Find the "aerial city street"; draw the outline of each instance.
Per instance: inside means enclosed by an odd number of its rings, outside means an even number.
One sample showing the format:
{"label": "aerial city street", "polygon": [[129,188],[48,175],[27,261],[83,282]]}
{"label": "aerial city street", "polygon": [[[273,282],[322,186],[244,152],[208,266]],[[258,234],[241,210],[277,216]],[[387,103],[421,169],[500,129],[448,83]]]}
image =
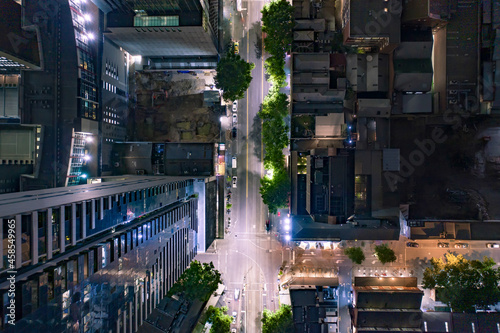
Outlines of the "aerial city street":
{"label": "aerial city street", "polygon": [[0,325],[0,333],[186,333],[366,333],[371,332],[500,333],[500,0],[1,0],[0,5]]}

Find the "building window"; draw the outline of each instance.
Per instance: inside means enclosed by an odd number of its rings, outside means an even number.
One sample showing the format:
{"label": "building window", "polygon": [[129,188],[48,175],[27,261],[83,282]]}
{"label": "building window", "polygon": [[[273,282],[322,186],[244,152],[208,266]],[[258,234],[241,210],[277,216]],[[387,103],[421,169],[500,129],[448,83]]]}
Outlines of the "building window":
{"label": "building window", "polygon": [[38,251],[39,255],[45,255],[46,253],[46,244],[47,236],[46,238],[47,230],[47,213],[46,211],[44,212],[38,212]]}
{"label": "building window", "polygon": [[31,260],[31,224],[32,220],[31,215],[22,215],[21,226],[21,241],[22,261],[23,263],[28,261]]}
{"label": "building window", "polygon": [[65,245],[67,246],[71,245],[71,238],[72,232],[71,234],[72,220],[72,207],[70,206],[65,206],[65,234],[64,232],[65,240]]}
{"label": "building window", "polygon": [[55,251],[59,250],[59,238],[60,232],[59,228],[60,216],[60,210],[55,208],[52,212],[52,231],[53,233],[52,238],[53,236],[52,243],[53,251]]}

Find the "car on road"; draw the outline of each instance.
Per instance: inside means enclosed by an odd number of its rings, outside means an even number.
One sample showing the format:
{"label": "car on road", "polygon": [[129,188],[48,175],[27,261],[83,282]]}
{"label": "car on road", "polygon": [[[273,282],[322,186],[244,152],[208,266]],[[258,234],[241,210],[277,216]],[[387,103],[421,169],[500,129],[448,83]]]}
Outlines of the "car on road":
{"label": "car on road", "polygon": [[237,313],[236,311],[233,311],[232,314],[233,319],[232,322],[234,324],[236,323]]}
{"label": "car on road", "polygon": [[239,299],[240,293],[240,289],[236,288],[234,294],[234,299],[237,300]]}
{"label": "car on road", "polygon": [[488,248],[500,248],[500,245],[497,243],[487,243],[486,246]]}
{"label": "car on road", "polygon": [[419,246],[419,244],[415,242],[408,242],[407,245],[407,247],[413,247],[418,248]]}
{"label": "car on road", "polygon": [[233,127],[232,132],[232,137],[235,138],[236,138],[237,134],[237,130],[236,127]]}
{"label": "car on road", "polygon": [[464,243],[456,243],[454,247],[457,248],[468,248],[468,244]]}
{"label": "car on road", "polygon": [[232,117],[234,126],[236,123],[237,125],[237,114],[235,113],[233,113]]}
{"label": "car on road", "polygon": [[232,112],[237,112],[238,105],[238,101],[233,101],[232,108]]}
{"label": "car on road", "polygon": [[439,248],[449,248],[449,243],[447,243],[439,242],[438,245]]}
{"label": "car on road", "polygon": [[232,187],[235,188],[237,187],[237,178],[235,175],[232,179]]}
{"label": "car on road", "polygon": [[234,52],[235,54],[239,54],[239,42],[235,41],[234,44]]}
{"label": "car on road", "polygon": [[237,168],[237,159],[234,155],[232,158],[232,168],[235,168],[233,169]]}

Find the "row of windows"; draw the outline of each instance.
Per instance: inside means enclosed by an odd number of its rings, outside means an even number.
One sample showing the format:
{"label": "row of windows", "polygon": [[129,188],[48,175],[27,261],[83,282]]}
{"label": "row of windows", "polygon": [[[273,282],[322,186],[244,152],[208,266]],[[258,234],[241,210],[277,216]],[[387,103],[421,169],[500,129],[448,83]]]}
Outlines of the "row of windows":
{"label": "row of windows", "polygon": [[111,92],[116,93],[116,91],[117,87],[107,82],[103,81],[103,89],[104,89]]}
{"label": "row of windows", "polygon": [[108,123],[116,125],[120,125],[120,122],[116,120],[107,118],[105,118],[104,121]]}
{"label": "row of windows", "polygon": [[83,80],[80,80],[80,97],[82,97],[88,100],[95,101],[97,101],[97,90],[95,86],[93,84]]}
{"label": "row of windows", "polygon": [[116,113],[110,112],[106,112],[105,110],[104,115],[105,116],[112,118],[118,118],[118,115]]}
{"label": "row of windows", "polygon": [[106,59],[105,70],[105,74],[117,80],[119,79],[118,72],[118,67],[107,60]]}
{"label": "row of windows", "polygon": [[79,67],[83,68],[85,70],[95,73],[93,57],[89,53],[84,51],[85,50],[77,49],[79,63]]}
{"label": "row of windows", "polygon": [[[35,216],[38,222],[38,255],[37,260],[42,262],[46,260],[48,241],[47,233],[49,217],[52,227],[52,254],[58,253],[61,246],[60,242],[63,240],[65,249],[70,247],[85,239],[83,232],[89,235],[104,229],[101,225],[105,215],[109,210],[115,210],[113,225],[124,222],[128,219],[134,219],[133,215],[129,216],[127,206],[123,211],[121,206],[134,203],[142,205],[143,200],[186,187],[193,184],[193,180],[188,180],[136,191],[128,192],[118,196],[97,198],[93,200],[75,203],[75,212],[72,205],[52,209],[50,216],[47,211],[37,212]],[[31,238],[33,234],[32,225],[34,216],[30,214],[21,216],[21,238],[22,244],[19,248],[22,265],[29,265],[32,260],[32,248],[33,244]],[[3,254],[2,267],[7,267],[8,238],[7,219],[3,219]],[[124,218],[120,221],[116,221],[116,216]]]}
{"label": "row of windows", "polygon": [[97,105],[94,103],[90,102],[86,100],[81,100],[81,98],[79,102],[80,104],[80,113],[81,117],[84,117],[90,119],[96,120],[97,118]]}

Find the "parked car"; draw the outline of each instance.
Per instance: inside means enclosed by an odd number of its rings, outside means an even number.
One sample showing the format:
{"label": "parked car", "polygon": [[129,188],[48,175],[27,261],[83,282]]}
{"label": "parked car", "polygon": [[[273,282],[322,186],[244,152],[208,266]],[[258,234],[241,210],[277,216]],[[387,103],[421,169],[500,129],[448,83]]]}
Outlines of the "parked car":
{"label": "parked car", "polygon": [[456,243],[455,246],[455,248],[468,248],[468,244],[464,243]]}
{"label": "parked car", "polygon": [[488,243],[486,244],[487,248],[500,248],[500,245],[497,243]]}
{"label": "parked car", "polygon": [[232,179],[232,187],[235,188],[237,187],[237,178],[235,175]]}
{"label": "parked car", "polygon": [[233,319],[232,322],[234,324],[236,323],[237,313],[236,311],[233,311],[232,314]]}
{"label": "parked car", "polygon": [[415,242],[408,242],[407,245],[409,247],[413,247],[418,248],[419,246],[419,244]]}
{"label": "parked car", "polygon": [[233,101],[232,108],[232,112],[237,112],[238,106],[238,101]]}
{"label": "parked car", "polygon": [[439,248],[449,248],[449,243],[447,243],[439,242],[438,245]]}
{"label": "parked car", "polygon": [[239,54],[239,42],[235,41],[234,44],[234,52],[235,54]]}
{"label": "parked car", "polygon": [[237,159],[234,155],[234,157],[232,157],[232,168],[235,168],[233,169],[237,168]]}
{"label": "parked car", "polygon": [[237,124],[237,114],[235,113],[233,113],[232,117],[233,121],[233,125]]}
{"label": "parked car", "polygon": [[240,289],[236,288],[235,291],[234,296],[236,301],[237,299],[238,301],[240,294]]}
{"label": "parked car", "polygon": [[232,132],[232,137],[235,138],[236,138],[237,134],[237,130],[236,127],[233,127]]}

